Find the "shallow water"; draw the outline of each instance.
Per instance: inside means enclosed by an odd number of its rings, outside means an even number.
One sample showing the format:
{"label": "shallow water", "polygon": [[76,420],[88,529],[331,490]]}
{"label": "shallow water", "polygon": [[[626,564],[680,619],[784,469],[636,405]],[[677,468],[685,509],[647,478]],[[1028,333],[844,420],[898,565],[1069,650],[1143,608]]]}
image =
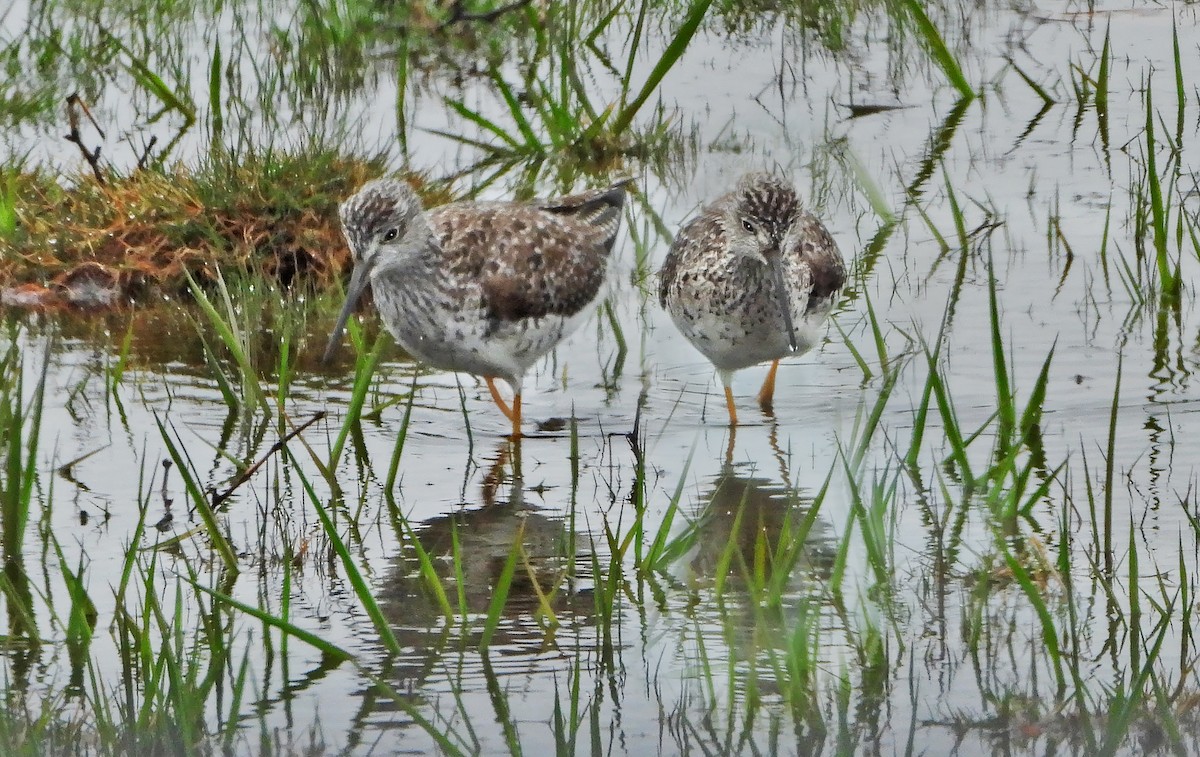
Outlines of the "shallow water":
{"label": "shallow water", "polygon": [[[1074,628],[1080,683],[1097,710],[1109,689],[1131,685],[1137,653],[1156,632],[1151,602],[1191,602],[1200,536],[1193,524],[1197,344],[1194,289],[1196,91],[1187,89],[1182,132],[1177,134],[1172,25],[1178,25],[1183,81],[1200,81],[1194,8],[1043,5],[931,12],[982,97],[960,107],[938,67],[880,11],[863,8],[832,53],[781,20],[755,20],[750,34],[729,36],[713,17],[657,92],[691,150],[667,173],[627,160],[638,190],[619,241],[610,301],[629,349],[618,369],[618,342],[601,312],[526,379],[526,425],[571,418],[522,440],[516,460],[485,387],[470,377],[424,371],[392,348],[376,375],[360,437],[347,443],[332,493],[302,445],[267,463],[222,514],[244,572],[226,591],[235,599],[279,614],[289,555],[307,553],[290,577],[289,620],[350,651],[362,667],[329,665],[297,639],[265,656],[260,623],[243,615],[238,645],[249,654],[254,707],[245,711],[247,750],[259,723],[303,734],[314,720],[329,748],[385,754],[433,750],[431,734],[371,686],[374,675],[403,694],[409,706],[468,751],[554,750],[553,711],[579,689],[580,751],[595,743],[606,753],[729,751],[946,753],[953,749],[1087,752],[1071,719],[1053,717],[1054,668],[1035,609],[1004,569],[1000,544],[1023,544],[1048,556],[1044,595],[1060,601],[1071,584],[1077,617],[1050,603],[1065,648]],[[275,420],[231,418],[189,332],[145,339],[119,386],[105,388],[124,325],[89,329],[36,316],[16,317],[28,386],[49,358],[35,526],[55,535],[72,566],[82,559],[102,630],[115,618],[114,592],[143,499],[149,523],[173,519],[141,540],[170,607],[179,574],[213,585],[213,555],[200,535],[155,552],[153,544],[196,528],[177,469],[167,471],[159,418],[185,447],[203,484],[219,489],[279,438]],[[658,269],[670,241],[653,231],[652,215],[671,231],[750,167],[789,174],[853,262],[853,278],[824,345],[781,367],[773,418],[753,404],[766,367],[739,372],[735,384],[743,424],[732,438],[712,368],[676,332],[638,268]],[[936,404],[931,404],[914,474],[901,473],[928,378],[922,345],[940,349],[940,366],[962,432],[986,431],[968,450],[976,474],[990,465],[997,403],[988,300],[988,261],[995,269],[1001,333],[1020,412],[1053,349],[1039,436],[1045,460],[1032,475],[1054,481],[1013,533],[1003,533],[983,495],[965,495]],[[271,116],[243,103],[254,137],[282,145],[328,126],[386,145],[397,128],[395,71],[384,54],[365,67],[359,87],[330,79],[329,108],[316,111],[317,96],[287,92]],[[396,165],[452,176],[482,157],[431,129],[486,139],[441,102],[447,92],[499,119],[498,97],[479,79],[453,82],[433,68],[409,80]],[[1163,189],[1187,219],[1170,245],[1180,259],[1183,287],[1177,311],[1163,305],[1155,288],[1150,236],[1135,220],[1146,197],[1145,79],[1156,111],[1158,171],[1178,160],[1180,181]],[[731,541],[748,553],[809,515],[821,503],[779,607],[763,613],[736,569],[719,579]],[[616,545],[640,525],[651,540],[680,492],[674,537],[696,524],[687,552],[662,573],[637,577],[632,550],[612,619],[599,616],[593,598]],[[229,8],[219,22],[184,24],[178,50],[201,103],[212,31],[229,54],[242,39],[268,46],[271,20],[284,26],[299,12],[269,5],[258,15]],[[286,403],[293,423],[327,412],[303,437],[326,456],[348,402],[354,368],[346,361],[330,372],[297,375]],[[404,651],[391,658],[328,549],[297,470],[332,508]],[[815,704],[830,733],[804,724],[772,659],[807,628],[816,642]],[[421,580],[399,520],[407,521],[446,578],[456,565],[442,557],[457,539],[467,619],[445,619]],[[535,574],[517,581],[488,655],[477,651],[481,620],[518,533]],[[1191,634],[1175,606],[1157,669],[1164,689],[1196,690]],[[35,123],[4,136],[4,150],[65,169],[78,167],[53,123]],[[898,375],[860,468],[846,475],[859,432],[885,386],[866,310],[870,302]],[[117,133],[156,134],[148,102],[129,109],[111,81],[89,93],[99,120]],[[1080,103],[1071,90],[1072,64],[1094,77],[1106,28],[1113,52],[1105,142],[1094,102]],[[10,654],[9,686],[49,690],[68,673],[64,654]],[[854,495],[881,482],[888,580],[877,575]],[[93,666],[108,681],[121,675],[113,638],[101,630],[92,643]],[[617,93],[615,78],[583,54],[589,92],[602,104]],[[37,538],[26,540],[29,574],[57,576],[57,557]],[[394,490],[384,488],[414,380],[417,387]],[[1094,533],[1089,503],[1112,494],[1111,534]],[[1094,580],[1100,543],[1112,543],[1111,594]],[[208,134],[193,128],[174,148],[183,161],[200,156]],[[619,60],[632,18],[622,18],[602,40]],[[1112,490],[1103,489],[1118,367]],[[1047,106],[1005,61],[1010,58],[1059,101]],[[635,520],[639,451],[645,463],[645,515]],[[904,107],[850,119],[847,102]],[[867,197],[872,182],[897,220],[891,228]],[[17,2],[5,18],[6,30],[21,29],[30,9]],[[640,82],[655,59],[657,36],[631,78]],[[1140,600],[1143,626],[1128,630],[1131,596]],[[1143,733],[1121,747],[1136,754],[1154,746]],[[480,194],[504,197],[514,186],[503,178]],[[964,255],[955,226],[955,203],[970,241]],[[547,586],[556,626],[538,609]],[[319,352],[325,335],[313,332],[302,350]],[[188,628],[200,622],[198,608],[182,607]],[[460,179],[464,189],[484,179],[482,169]],[[48,576],[42,590],[62,594],[61,582]],[[42,610],[42,634],[60,637]],[[866,379],[853,351],[872,366]]]}

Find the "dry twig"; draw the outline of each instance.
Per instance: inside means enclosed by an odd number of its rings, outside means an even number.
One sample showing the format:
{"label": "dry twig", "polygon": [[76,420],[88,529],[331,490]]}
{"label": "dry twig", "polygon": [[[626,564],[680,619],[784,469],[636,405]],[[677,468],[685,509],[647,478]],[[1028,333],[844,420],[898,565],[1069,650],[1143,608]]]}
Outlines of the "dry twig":
{"label": "dry twig", "polygon": [[83,156],[90,166],[99,184],[103,186],[107,184],[99,162],[101,146],[97,145],[94,151],[90,151],[83,143],[79,128],[79,110],[83,112],[99,134],[101,139],[105,138],[104,132],[96,122],[86,105],[76,92],[66,98],[67,115],[70,129],[64,139],[77,145]]}

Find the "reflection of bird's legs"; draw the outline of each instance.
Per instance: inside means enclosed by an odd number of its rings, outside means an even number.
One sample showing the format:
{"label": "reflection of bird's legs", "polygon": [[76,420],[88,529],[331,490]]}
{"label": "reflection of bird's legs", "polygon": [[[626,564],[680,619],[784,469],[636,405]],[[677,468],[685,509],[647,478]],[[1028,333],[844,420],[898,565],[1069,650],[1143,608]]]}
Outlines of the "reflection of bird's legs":
{"label": "reflection of bird's legs", "polygon": [[[516,423],[517,429],[506,443],[506,449],[511,449],[512,453],[512,476],[514,489],[519,488],[522,477],[521,439],[522,439],[519,429],[519,419]],[[518,394],[517,399],[517,407],[519,407],[519,401],[520,397]]]}
{"label": "reflection of bird's legs", "polygon": [[733,462],[733,455],[735,447],[736,433],[736,425],[731,425],[727,445],[725,459],[726,466],[732,466]]}
{"label": "reflection of bird's legs", "polygon": [[504,469],[508,462],[509,456],[509,445],[506,441],[501,446],[499,451],[483,480],[481,490],[482,497],[484,504],[489,506],[495,503],[496,495],[504,479]]}
{"label": "reflection of bird's legs", "polygon": [[[522,485],[520,457],[521,453],[520,438],[516,439],[507,439],[502,442],[496,457],[482,481],[481,488],[481,496],[485,506],[500,505],[518,506],[522,499]],[[497,502],[497,495],[505,481],[505,469],[511,461],[512,466],[509,477],[509,488],[507,500]]]}
{"label": "reflection of bird's legs", "polygon": [[769,435],[769,444],[778,463],[782,480],[787,488],[791,491],[792,487],[789,472],[787,458],[779,443],[778,432],[778,422],[772,416],[771,429]]}
{"label": "reflection of bird's legs", "polygon": [[779,361],[777,358],[772,363],[768,373],[757,398],[762,409],[766,413],[770,414],[773,407],[773,398]]}

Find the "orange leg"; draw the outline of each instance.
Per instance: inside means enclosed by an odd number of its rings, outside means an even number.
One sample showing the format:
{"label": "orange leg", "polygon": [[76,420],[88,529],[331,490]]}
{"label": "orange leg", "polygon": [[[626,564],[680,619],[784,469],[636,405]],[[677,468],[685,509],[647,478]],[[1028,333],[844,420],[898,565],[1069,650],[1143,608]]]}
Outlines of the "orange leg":
{"label": "orange leg", "polygon": [[773,396],[775,388],[776,378],[779,363],[779,359],[773,361],[770,369],[758,395],[758,400],[764,412],[770,412],[773,405]]}
{"label": "orange leg", "polygon": [[[495,384],[495,377],[484,377],[493,400],[505,417],[511,421],[514,417],[514,411],[502,397]],[[519,394],[514,401],[519,407]]]}
{"label": "orange leg", "polygon": [[495,377],[484,377],[492,398],[505,417],[512,422],[512,433],[515,439],[521,437],[521,396],[519,392],[515,394],[511,406],[504,400],[495,384]]}
{"label": "orange leg", "polygon": [[727,385],[725,387],[725,394],[731,427],[736,427],[738,422],[736,409],[732,392],[731,387]]}
{"label": "orange leg", "polygon": [[[512,437],[515,439],[520,439],[522,435],[521,429],[522,421],[522,397],[520,393],[514,395],[511,409],[512,415],[511,419],[512,423]],[[519,467],[519,456],[517,466]]]}

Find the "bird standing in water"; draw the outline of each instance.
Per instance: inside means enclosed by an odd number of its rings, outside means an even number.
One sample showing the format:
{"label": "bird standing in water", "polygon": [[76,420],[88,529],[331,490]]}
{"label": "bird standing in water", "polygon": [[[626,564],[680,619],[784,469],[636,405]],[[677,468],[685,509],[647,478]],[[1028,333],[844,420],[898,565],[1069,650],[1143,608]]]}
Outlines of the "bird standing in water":
{"label": "bird standing in water", "polygon": [[[340,206],[340,218],[355,263],[345,302],[323,357],[326,362],[336,349],[350,314],[369,283],[384,326],[407,353],[436,368],[484,376],[492,398],[511,423],[513,437],[521,435],[522,381],[527,370],[581,324],[604,289],[608,261],[618,229],[628,181],[619,181],[606,189],[528,202],[455,202],[426,211],[409,185],[394,179],[371,180]],[[505,402],[494,383],[500,377],[513,388],[512,405]]]}
{"label": "bird standing in water", "polygon": [[769,360],[773,362],[757,399],[765,412],[771,410],[779,359],[809,351],[821,337],[818,329],[832,310],[846,277],[843,259],[827,228],[813,215],[802,207],[793,186],[770,174],[750,174],[742,178],[733,191],[717,199],[686,224],[675,239],[660,272],[659,300],[685,337],[715,365],[723,384],[731,425],[737,426],[737,415],[731,387],[733,372]]}

